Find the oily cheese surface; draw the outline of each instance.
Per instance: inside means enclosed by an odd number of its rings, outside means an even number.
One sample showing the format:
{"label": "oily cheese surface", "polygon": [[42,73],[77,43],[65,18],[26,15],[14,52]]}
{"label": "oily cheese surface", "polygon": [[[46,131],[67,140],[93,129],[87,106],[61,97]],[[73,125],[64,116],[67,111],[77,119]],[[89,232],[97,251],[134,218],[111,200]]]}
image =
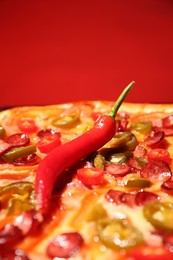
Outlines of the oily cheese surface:
{"label": "oily cheese surface", "polygon": [[[70,260],[108,260],[112,259],[123,260],[129,259],[124,250],[115,249],[105,245],[98,237],[95,216],[88,221],[88,216],[100,213],[93,213],[93,207],[101,206],[106,212],[108,218],[125,220],[142,234],[144,240],[150,246],[162,246],[162,240],[160,236],[153,235],[155,230],[153,226],[143,215],[143,206],[130,206],[126,204],[117,205],[106,200],[105,195],[109,190],[116,189],[120,191],[127,192],[126,188],[123,184],[127,181],[126,176],[119,178],[115,178],[108,174],[105,174],[103,183],[92,187],[88,187],[78,180],[75,171],[71,180],[60,190],[52,195],[50,202],[50,208],[39,230],[34,235],[25,237],[16,244],[12,245],[13,249],[19,248],[25,252],[31,260],[40,259],[47,260],[52,259],[47,253],[47,246],[57,234],[68,232],[78,232],[83,236],[84,243],[80,250],[73,256],[69,257]],[[13,108],[5,110],[0,113],[0,125],[5,129],[7,137],[21,132],[18,123],[20,119],[33,119],[37,127],[36,131],[29,134],[30,144],[36,146],[39,140],[38,132],[44,129],[53,129],[61,133],[61,145],[70,141],[81,135],[92,128],[95,122],[95,118],[100,114],[108,114],[114,102],[108,101],[83,101],[79,102],[45,106],[26,106]],[[160,119],[164,118],[169,115],[173,114],[173,104],[153,104],[123,103],[119,110],[119,114],[127,113],[129,117],[128,121],[129,125],[137,121],[147,121],[151,120],[154,124],[160,124]],[[0,186],[1,188],[12,183],[26,181],[35,184],[35,176],[38,164],[30,166],[17,166],[11,163],[1,161],[0,166]],[[72,126],[66,128],[52,124],[57,118],[66,116],[70,114],[79,116],[79,121]],[[162,197],[161,201],[173,203],[173,196],[160,191],[160,184],[156,180],[150,187],[144,188],[148,192],[153,192]],[[169,135],[166,139],[167,146],[166,147],[173,159],[173,137]],[[6,219],[7,209],[3,209],[0,213],[0,226],[3,228],[4,219]],[[145,136],[133,131],[139,143],[143,143]],[[41,161],[46,155],[36,148],[36,152]],[[6,220],[13,223],[16,216],[12,216],[12,220],[8,217]],[[104,147],[105,149],[109,148],[109,142]],[[127,190],[133,194],[136,190]],[[170,167],[172,171],[172,163]],[[39,216],[40,220],[43,217]]]}

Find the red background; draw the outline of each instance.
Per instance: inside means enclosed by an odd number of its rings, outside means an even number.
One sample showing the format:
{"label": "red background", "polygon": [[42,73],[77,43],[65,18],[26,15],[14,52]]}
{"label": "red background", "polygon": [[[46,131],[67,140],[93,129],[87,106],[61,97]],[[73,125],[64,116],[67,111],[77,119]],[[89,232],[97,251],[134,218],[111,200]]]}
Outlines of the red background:
{"label": "red background", "polygon": [[173,0],[167,0],[103,0],[60,0],[32,0],[28,1],[20,0],[0,0],[0,106],[29,105],[42,105],[79,100],[116,99],[122,90],[130,81],[135,80],[136,84],[125,101],[132,102],[147,102],[162,103],[173,102],[172,88],[173,84]]}

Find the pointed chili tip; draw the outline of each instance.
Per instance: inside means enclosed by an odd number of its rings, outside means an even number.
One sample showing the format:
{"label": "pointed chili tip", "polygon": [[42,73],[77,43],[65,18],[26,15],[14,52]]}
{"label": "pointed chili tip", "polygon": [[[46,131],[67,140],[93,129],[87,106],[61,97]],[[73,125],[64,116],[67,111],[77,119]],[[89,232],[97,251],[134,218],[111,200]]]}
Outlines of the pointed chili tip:
{"label": "pointed chili tip", "polygon": [[109,112],[109,116],[113,118],[115,117],[118,110],[120,106],[124,100],[128,93],[134,85],[135,83],[135,81],[132,81],[123,91],[120,95],[116,102],[115,103],[110,113]]}

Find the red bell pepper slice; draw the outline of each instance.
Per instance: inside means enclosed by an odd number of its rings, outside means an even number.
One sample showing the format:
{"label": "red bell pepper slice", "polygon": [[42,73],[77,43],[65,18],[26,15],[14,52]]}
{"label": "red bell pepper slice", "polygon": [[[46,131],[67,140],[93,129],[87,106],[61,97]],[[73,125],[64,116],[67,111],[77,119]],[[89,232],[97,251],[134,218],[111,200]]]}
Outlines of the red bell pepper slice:
{"label": "red bell pepper slice", "polygon": [[82,168],[77,170],[77,176],[78,180],[80,180],[84,185],[89,186],[94,185],[98,185],[102,183],[104,179],[104,170],[97,168],[91,167],[93,168]]}
{"label": "red bell pepper slice", "polygon": [[21,132],[28,133],[26,134],[31,134],[37,131],[37,127],[35,121],[32,119],[20,119],[18,122],[18,126]]}
{"label": "red bell pepper slice", "polygon": [[42,153],[48,153],[58,146],[61,145],[60,135],[58,134],[49,134],[51,135],[46,135],[38,141],[37,146],[37,147],[40,151]]}

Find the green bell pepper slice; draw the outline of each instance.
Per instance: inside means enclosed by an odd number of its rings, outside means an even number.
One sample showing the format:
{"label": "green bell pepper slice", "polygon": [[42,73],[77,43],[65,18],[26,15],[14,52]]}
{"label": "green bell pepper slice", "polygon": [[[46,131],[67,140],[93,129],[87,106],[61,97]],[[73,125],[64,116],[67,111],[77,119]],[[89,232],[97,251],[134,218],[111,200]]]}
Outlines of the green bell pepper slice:
{"label": "green bell pepper slice", "polygon": [[134,247],[139,245],[143,243],[143,236],[141,232],[131,225],[128,224],[126,220],[118,219],[111,219],[106,218],[99,220],[97,223],[97,230],[99,239],[103,242],[104,245],[110,248],[115,249],[125,249]]}
{"label": "green bell pepper slice", "polygon": [[0,189],[0,200],[1,208],[8,209],[8,214],[17,214],[23,212],[21,211],[29,210],[33,208],[35,208],[35,196],[34,187],[33,183],[25,181],[21,181],[19,182],[12,183],[10,184],[5,186]]}
{"label": "green bell pepper slice", "polygon": [[69,114],[55,119],[52,121],[52,125],[56,127],[65,128],[73,127],[73,126],[77,124],[79,120],[79,116],[76,114]]}
{"label": "green bell pepper slice", "polygon": [[2,156],[0,157],[6,162],[11,163],[17,159],[21,158],[22,157],[27,156],[36,152],[36,146],[32,145],[28,146],[25,146],[14,148],[9,151]]}
{"label": "green bell pepper slice", "polygon": [[130,126],[132,130],[136,130],[135,131],[145,135],[150,133],[152,129],[152,122],[150,121],[137,121],[135,122]]}
{"label": "green bell pepper slice", "polygon": [[6,133],[5,129],[1,126],[0,127],[0,139],[4,139],[6,135]]}
{"label": "green bell pepper slice", "polygon": [[144,217],[158,230],[166,232],[173,232],[173,203],[167,202],[151,202],[153,203],[146,204],[143,209]]}

